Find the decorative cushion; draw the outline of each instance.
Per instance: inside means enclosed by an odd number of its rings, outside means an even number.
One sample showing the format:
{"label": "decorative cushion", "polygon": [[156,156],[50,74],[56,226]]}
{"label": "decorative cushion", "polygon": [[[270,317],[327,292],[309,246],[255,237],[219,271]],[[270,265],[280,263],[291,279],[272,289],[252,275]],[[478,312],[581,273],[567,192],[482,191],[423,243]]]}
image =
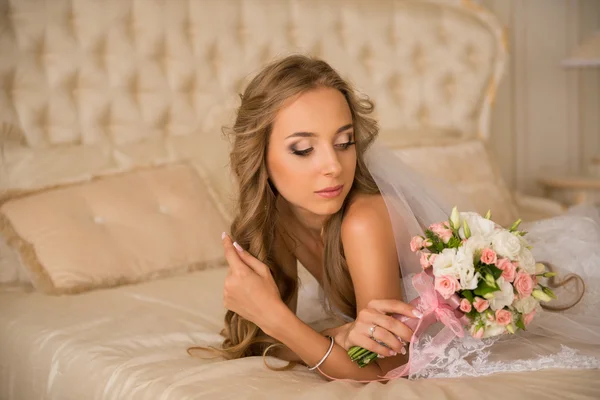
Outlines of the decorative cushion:
{"label": "decorative cushion", "polygon": [[16,250],[35,288],[49,294],[74,293],[151,279],[162,276],[225,264],[220,239],[221,232],[228,230],[228,224],[210,190],[196,169],[187,164],[173,164],[98,178],[85,182],[44,190],[8,200],[0,208],[0,232],[11,247]]}
{"label": "decorative cushion", "polygon": [[455,187],[459,194],[465,196],[476,211],[483,215],[491,209],[493,220],[502,225],[511,225],[518,217],[517,207],[513,198],[499,172],[495,167],[482,140],[471,140],[460,143],[449,145],[402,148],[393,150],[407,163],[426,177],[443,180]]}

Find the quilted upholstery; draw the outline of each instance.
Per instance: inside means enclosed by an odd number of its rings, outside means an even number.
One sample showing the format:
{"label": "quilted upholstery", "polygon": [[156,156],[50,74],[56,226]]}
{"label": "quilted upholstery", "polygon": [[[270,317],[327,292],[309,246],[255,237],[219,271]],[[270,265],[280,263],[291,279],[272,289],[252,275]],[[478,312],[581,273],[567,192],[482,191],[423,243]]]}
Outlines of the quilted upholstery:
{"label": "quilted upholstery", "polygon": [[221,125],[230,123],[239,92],[248,76],[273,57],[297,51],[323,57],[376,101],[382,130],[419,136],[425,127],[457,132],[459,139],[488,134],[489,109],[505,59],[503,32],[496,19],[468,1],[401,0],[344,1],[343,8],[338,0],[51,0],[0,0],[0,54],[0,117],[5,147],[2,174],[5,188],[32,188],[68,181],[78,181],[109,172],[122,171],[138,166],[192,158],[200,161],[221,195],[229,194],[226,144],[219,133]]}
{"label": "quilted upholstery", "polygon": [[106,287],[213,266],[221,266],[225,263],[220,243],[221,232],[227,230],[228,225],[199,175],[189,165],[176,164],[168,166],[139,170],[113,176],[104,177],[88,182],[56,188],[6,202],[0,209],[0,233],[18,253],[34,287],[47,293],[73,293],[101,287]]}
{"label": "quilted upholstery", "polygon": [[400,157],[412,167],[428,177],[440,178],[449,183],[458,192],[459,196],[464,196],[480,215],[485,215],[488,210],[492,211],[494,221],[504,226],[511,226],[519,217],[516,205],[498,170],[494,168],[494,164],[482,141],[472,140],[463,143],[443,146],[408,147],[396,150]]}

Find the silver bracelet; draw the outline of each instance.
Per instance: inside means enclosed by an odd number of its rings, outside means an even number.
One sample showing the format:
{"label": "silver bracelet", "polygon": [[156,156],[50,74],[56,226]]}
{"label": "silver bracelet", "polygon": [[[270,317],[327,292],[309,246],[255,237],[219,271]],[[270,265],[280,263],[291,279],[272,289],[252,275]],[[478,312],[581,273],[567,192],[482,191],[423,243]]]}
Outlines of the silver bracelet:
{"label": "silver bracelet", "polygon": [[321,360],[313,367],[308,368],[309,372],[310,371],[317,369],[321,364],[323,364],[330,354],[331,353],[334,346],[334,338],[331,336],[326,336],[331,340],[329,348]]}

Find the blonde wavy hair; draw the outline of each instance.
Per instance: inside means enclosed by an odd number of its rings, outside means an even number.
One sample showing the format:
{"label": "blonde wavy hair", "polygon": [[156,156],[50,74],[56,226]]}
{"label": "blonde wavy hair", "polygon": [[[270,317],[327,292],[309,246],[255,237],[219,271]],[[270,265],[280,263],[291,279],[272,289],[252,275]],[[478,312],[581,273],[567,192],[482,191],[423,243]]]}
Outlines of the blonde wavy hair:
{"label": "blonde wavy hair", "polygon": [[[297,290],[298,282],[275,264],[273,257],[273,245],[276,232],[277,211],[276,200],[279,195],[268,179],[266,156],[272,126],[277,114],[287,100],[314,89],[324,87],[339,90],[344,96],[350,109],[354,126],[357,156],[357,163],[353,186],[341,209],[327,220],[323,229],[324,251],[323,259],[324,265],[323,289],[330,307],[352,317],[356,317],[356,306],[353,286],[349,275],[341,241],[341,224],[347,202],[355,192],[374,194],[380,192],[364,164],[363,154],[376,137],[379,130],[376,120],[371,116],[375,105],[367,98],[358,96],[352,86],[324,61],[303,55],[293,55],[272,62],[258,73],[240,96],[241,101],[233,128],[223,130],[233,138],[233,146],[230,156],[231,169],[238,183],[238,194],[236,215],[231,226],[231,236],[244,248],[270,268],[273,277],[278,286],[282,300],[288,304]],[[231,311],[226,311],[225,326],[221,333],[225,338],[221,349],[214,349],[228,360],[250,356],[265,355],[269,348],[280,343],[263,333],[259,327]]]}

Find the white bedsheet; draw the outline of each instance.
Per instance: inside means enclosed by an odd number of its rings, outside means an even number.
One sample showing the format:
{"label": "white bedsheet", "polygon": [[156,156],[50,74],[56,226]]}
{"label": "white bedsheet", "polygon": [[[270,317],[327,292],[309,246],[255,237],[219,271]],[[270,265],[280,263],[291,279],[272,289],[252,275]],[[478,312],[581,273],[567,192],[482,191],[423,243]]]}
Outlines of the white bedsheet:
{"label": "white bedsheet", "polygon": [[[303,367],[288,372],[274,372],[267,369],[260,357],[230,361],[197,359],[187,355],[186,348],[198,344],[218,344],[224,313],[221,291],[226,269],[215,269],[162,280],[71,296],[53,297],[19,291],[0,290],[0,399],[13,400],[55,399],[60,400],[104,399],[151,400],[212,399],[316,398],[335,399],[382,399],[386,398],[421,399],[512,399],[527,398],[562,399],[600,399],[600,370],[549,370],[532,373],[501,374],[480,378],[442,379],[418,381],[399,380],[387,384],[373,383],[366,385],[341,382],[328,382]],[[306,290],[301,293],[299,314],[308,323],[324,316],[313,303],[317,300]]]}

